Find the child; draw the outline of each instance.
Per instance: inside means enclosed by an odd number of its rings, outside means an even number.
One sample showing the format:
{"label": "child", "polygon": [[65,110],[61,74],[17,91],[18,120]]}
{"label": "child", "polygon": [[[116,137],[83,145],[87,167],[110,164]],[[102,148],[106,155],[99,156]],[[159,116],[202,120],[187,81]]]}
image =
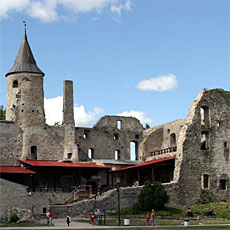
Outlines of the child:
{"label": "child", "polygon": [[71,221],[71,217],[69,215],[68,213],[66,221],[68,226],[69,226]]}
{"label": "child", "polygon": [[90,220],[92,225],[96,224],[94,222],[95,217],[94,216],[92,212],[90,215]]}
{"label": "child", "polygon": [[146,221],[146,225],[149,226],[149,222],[150,218],[149,214],[147,212]]}

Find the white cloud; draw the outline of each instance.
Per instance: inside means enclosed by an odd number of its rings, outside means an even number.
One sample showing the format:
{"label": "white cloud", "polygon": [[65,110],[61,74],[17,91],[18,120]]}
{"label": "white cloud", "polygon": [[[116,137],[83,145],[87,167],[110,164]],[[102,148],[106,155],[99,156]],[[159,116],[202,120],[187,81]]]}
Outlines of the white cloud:
{"label": "white cloud", "polygon": [[120,115],[118,116],[134,117],[138,119],[142,124],[147,123],[151,123],[154,121],[150,118],[145,116],[147,115],[147,113],[142,111],[138,111],[130,110],[132,111],[127,112],[129,111],[125,111],[117,115]]}
{"label": "white cloud", "polygon": [[36,18],[41,20],[45,22],[55,21],[58,17],[56,10],[57,1],[55,0],[51,0],[47,1],[47,0],[45,1],[39,1],[31,2],[27,10],[28,16],[29,14],[32,18]]}
{"label": "white cloud", "polygon": [[123,3],[121,3],[117,5],[112,5],[110,8],[112,13],[115,13],[119,16],[121,16],[122,11],[132,11],[131,4],[131,0],[127,0],[126,2],[122,4]]}
{"label": "white cloud", "polygon": [[6,18],[8,17],[10,12],[16,11],[19,12],[23,10],[30,4],[30,0],[0,0],[0,18]]}
{"label": "white cloud", "polygon": [[63,7],[65,7],[77,12],[88,12],[94,10],[100,10],[105,7],[109,0],[59,0],[59,4],[63,5]]}
{"label": "white cloud", "polygon": [[103,111],[103,109],[95,107],[93,111],[94,112],[88,112],[87,114],[83,105],[82,105],[78,107],[76,106],[74,107],[75,121],[76,126],[91,126],[95,119],[96,115],[97,115]]}
{"label": "white cloud", "polygon": [[170,74],[166,75],[162,75],[154,78],[152,78],[145,80],[141,81],[137,84],[137,88],[138,88],[141,90],[146,90],[161,91],[165,91],[172,90],[176,89],[178,85],[176,77],[174,74]]}
{"label": "white cloud", "polygon": [[[69,16],[69,12],[76,13],[83,13],[95,11],[95,12],[100,13],[104,10],[110,11],[119,15],[120,16],[123,11],[131,11],[131,0],[0,0],[0,18],[6,18],[13,14],[15,11],[22,12],[28,15],[33,18],[36,18],[42,21],[47,22],[51,22],[61,18],[65,18]],[[69,11],[65,11],[66,8]]]}
{"label": "white cloud", "polygon": [[[60,96],[59,97],[47,99],[45,97],[44,103],[46,118],[46,123],[50,125],[54,125],[55,122],[59,122],[61,124],[63,119],[62,118],[63,102],[63,98],[64,97]],[[78,126],[91,126],[95,119],[97,115],[103,111],[103,109],[96,107],[94,108],[92,112],[86,112],[84,107],[83,105],[77,106],[75,104],[74,109],[74,113],[75,125]]]}

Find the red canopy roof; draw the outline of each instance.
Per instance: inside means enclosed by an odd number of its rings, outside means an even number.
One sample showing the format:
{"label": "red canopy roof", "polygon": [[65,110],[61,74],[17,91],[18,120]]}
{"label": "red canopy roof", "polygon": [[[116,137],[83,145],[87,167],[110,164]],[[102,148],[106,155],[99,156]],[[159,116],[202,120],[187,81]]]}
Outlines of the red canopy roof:
{"label": "red canopy roof", "polygon": [[29,170],[21,167],[19,166],[0,166],[0,173],[11,173],[26,174],[35,174],[35,172]]}
{"label": "red canopy roof", "polygon": [[91,163],[78,163],[62,162],[52,161],[34,160],[19,160],[20,162],[33,166],[57,167],[75,167],[92,168],[99,168],[110,169],[111,167],[109,166],[99,165]]}
{"label": "red canopy roof", "polygon": [[139,164],[132,166],[121,168],[112,170],[112,172],[115,172],[124,170],[131,169],[135,168],[149,165],[154,164],[161,162],[162,162],[174,159],[177,157],[175,156],[170,156],[172,157],[168,157],[155,160],[149,161]]}

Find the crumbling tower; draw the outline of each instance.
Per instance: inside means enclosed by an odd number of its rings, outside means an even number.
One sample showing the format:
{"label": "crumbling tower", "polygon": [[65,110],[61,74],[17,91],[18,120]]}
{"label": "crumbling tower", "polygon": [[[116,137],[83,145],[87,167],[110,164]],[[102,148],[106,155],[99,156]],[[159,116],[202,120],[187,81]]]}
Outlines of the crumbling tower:
{"label": "crumbling tower", "polygon": [[63,159],[66,160],[70,160],[74,162],[78,161],[79,160],[78,155],[78,148],[75,142],[75,124],[74,119],[73,100],[73,82],[68,80],[66,80],[65,82],[64,80],[63,93],[63,115],[64,135],[64,150]]}

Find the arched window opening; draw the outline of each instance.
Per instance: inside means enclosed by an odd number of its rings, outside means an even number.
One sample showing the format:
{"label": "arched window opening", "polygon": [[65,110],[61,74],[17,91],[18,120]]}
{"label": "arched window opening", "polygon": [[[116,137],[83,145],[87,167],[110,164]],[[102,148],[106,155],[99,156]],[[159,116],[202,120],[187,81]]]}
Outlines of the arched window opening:
{"label": "arched window opening", "polygon": [[115,159],[116,160],[120,160],[120,150],[115,150],[114,160]]}
{"label": "arched window opening", "polygon": [[14,88],[18,88],[18,80],[14,80],[13,83],[12,87]]}
{"label": "arched window opening", "polygon": [[33,160],[37,160],[37,146],[31,146],[31,159]]}
{"label": "arched window opening", "polygon": [[201,134],[201,150],[208,150],[209,148],[209,135],[208,131],[202,131]]}
{"label": "arched window opening", "polygon": [[203,174],[202,183],[203,190],[204,189],[209,189],[210,185],[210,180],[209,175],[205,174]]}
{"label": "arched window opening", "polygon": [[94,157],[94,149],[93,148],[89,148],[88,151],[88,157],[89,159],[93,159]]}
{"label": "arched window opening", "polygon": [[202,125],[209,126],[209,107],[205,106],[201,106],[200,110],[201,124]]}
{"label": "arched window opening", "polygon": [[115,140],[119,140],[119,134],[115,133],[113,139]]}
{"label": "arched window opening", "polygon": [[68,159],[71,159],[72,157],[72,153],[68,153],[67,156]]}
{"label": "arched window opening", "polygon": [[88,134],[86,133],[83,134],[83,139],[87,139],[88,138]]}
{"label": "arched window opening", "polygon": [[117,121],[117,129],[119,129],[119,131],[122,127],[122,123],[119,119],[119,121]]}
{"label": "arched window opening", "polygon": [[173,132],[170,136],[170,147],[175,147],[176,145],[176,134],[174,133]]}
{"label": "arched window opening", "polygon": [[134,161],[137,160],[138,160],[138,148],[137,143],[133,142],[130,142],[130,160]]}

